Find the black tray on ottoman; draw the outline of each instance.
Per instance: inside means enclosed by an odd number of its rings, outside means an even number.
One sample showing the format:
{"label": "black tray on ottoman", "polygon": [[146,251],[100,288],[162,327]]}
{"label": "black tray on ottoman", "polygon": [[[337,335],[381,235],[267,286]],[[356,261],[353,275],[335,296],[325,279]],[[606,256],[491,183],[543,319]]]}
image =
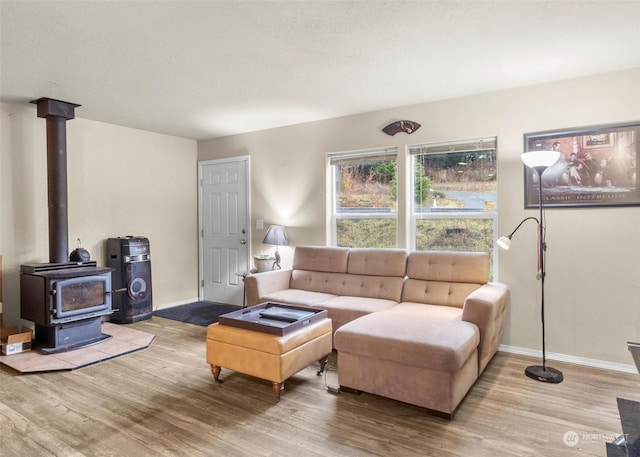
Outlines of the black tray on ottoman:
{"label": "black tray on ottoman", "polygon": [[327,317],[327,311],[318,309],[299,307],[277,303],[267,302],[219,316],[218,322],[222,325],[231,326],[277,335],[283,336],[310,324],[318,321]]}

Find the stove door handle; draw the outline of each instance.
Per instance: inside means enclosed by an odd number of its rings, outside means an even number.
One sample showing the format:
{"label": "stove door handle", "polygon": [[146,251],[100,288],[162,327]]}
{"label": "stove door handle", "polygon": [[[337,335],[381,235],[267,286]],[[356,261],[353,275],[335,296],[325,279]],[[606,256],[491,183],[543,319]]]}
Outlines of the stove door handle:
{"label": "stove door handle", "polygon": [[127,290],[127,288],[122,288],[114,290],[105,292],[108,294],[115,293],[119,293],[126,292]]}

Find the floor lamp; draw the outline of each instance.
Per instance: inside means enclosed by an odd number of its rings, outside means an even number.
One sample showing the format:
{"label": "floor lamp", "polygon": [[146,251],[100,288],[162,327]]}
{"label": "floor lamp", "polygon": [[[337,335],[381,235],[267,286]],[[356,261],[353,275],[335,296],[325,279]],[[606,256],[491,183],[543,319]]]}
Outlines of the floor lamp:
{"label": "floor lamp", "polygon": [[527,167],[535,170],[538,177],[539,197],[539,218],[533,217],[528,217],[521,221],[518,225],[509,235],[501,237],[496,243],[502,248],[507,250],[510,246],[512,237],[522,224],[528,220],[532,220],[536,221],[538,228],[538,268],[541,287],[541,313],[542,335],[542,365],[538,365],[528,366],[525,370],[525,374],[530,378],[538,381],[550,383],[560,383],[563,379],[562,371],[546,366],[545,329],[545,262],[545,253],[546,249],[544,220],[543,213],[544,206],[542,196],[542,176],[545,170],[556,163],[560,157],[559,151],[540,150],[523,153],[521,159]]}

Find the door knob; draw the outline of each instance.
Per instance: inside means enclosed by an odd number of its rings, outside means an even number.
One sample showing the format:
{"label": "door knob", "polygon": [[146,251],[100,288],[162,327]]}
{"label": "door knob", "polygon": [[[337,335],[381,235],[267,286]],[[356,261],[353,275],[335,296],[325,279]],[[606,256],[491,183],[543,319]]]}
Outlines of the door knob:
{"label": "door knob", "polygon": [[240,244],[246,244],[246,240],[245,239],[241,239],[240,242]]}

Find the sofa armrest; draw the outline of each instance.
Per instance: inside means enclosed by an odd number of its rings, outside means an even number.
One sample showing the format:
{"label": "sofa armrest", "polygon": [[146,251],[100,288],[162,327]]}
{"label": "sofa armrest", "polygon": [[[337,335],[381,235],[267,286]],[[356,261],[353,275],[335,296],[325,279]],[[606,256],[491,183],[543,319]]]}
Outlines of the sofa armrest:
{"label": "sofa armrest", "polygon": [[480,342],[478,348],[478,365],[480,374],[497,351],[502,337],[506,315],[507,300],[509,295],[509,288],[504,284],[496,282],[491,282],[483,285],[467,297],[464,303],[462,316],[462,320],[475,324],[479,328],[480,334]]}
{"label": "sofa armrest", "polygon": [[274,292],[288,289],[290,282],[292,270],[275,270],[246,276],[244,284],[245,292],[245,302],[246,306],[252,306],[261,303],[261,297]]}

